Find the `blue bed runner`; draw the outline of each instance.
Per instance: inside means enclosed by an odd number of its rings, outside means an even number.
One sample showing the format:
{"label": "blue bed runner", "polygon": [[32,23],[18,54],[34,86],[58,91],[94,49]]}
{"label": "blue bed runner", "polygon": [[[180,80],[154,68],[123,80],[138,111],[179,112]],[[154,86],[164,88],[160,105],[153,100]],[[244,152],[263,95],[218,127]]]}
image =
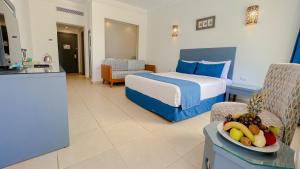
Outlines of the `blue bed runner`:
{"label": "blue bed runner", "polygon": [[201,102],[200,97],[200,95],[201,89],[199,84],[191,81],[184,80],[167,77],[157,75],[149,73],[138,73],[137,76],[139,76],[150,79],[175,85],[179,87],[181,92],[181,106],[182,110],[188,109],[197,105]]}

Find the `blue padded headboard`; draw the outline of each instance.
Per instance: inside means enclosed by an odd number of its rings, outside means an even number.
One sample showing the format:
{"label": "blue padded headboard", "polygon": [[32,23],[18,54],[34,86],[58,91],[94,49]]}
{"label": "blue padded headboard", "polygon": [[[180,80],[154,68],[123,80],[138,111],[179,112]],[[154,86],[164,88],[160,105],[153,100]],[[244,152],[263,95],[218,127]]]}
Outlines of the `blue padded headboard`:
{"label": "blue padded headboard", "polygon": [[236,47],[224,47],[222,48],[209,48],[189,49],[182,49],[180,52],[180,59],[188,61],[202,61],[202,60],[218,62],[219,61],[227,61],[231,60],[232,61],[230,69],[228,76],[229,80],[233,78],[233,73],[235,61],[236,51]]}

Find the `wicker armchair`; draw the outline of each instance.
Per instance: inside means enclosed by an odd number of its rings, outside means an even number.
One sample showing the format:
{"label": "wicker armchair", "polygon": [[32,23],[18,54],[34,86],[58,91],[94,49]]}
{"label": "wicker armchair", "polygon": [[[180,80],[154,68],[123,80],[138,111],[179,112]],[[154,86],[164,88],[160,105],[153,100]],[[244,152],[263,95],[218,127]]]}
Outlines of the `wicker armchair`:
{"label": "wicker armchair", "polygon": [[[282,129],[279,137],[284,144],[290,145],[296,129],[298,121],[300,117],[300,65],[294,64],[274,64],[270,66],[267,76],[265,80],[263,91],[265,95],[264,100],[264,110],[259,115],[263,121],[267,125],[272,125],[280,127]],[[247,105],[242,103],[234,103],[228,102],[226,103],[219,103],[214,105],[212,109],[211,116],[211,121],[222,121],[226,115],[231,114],[247,112]]]}

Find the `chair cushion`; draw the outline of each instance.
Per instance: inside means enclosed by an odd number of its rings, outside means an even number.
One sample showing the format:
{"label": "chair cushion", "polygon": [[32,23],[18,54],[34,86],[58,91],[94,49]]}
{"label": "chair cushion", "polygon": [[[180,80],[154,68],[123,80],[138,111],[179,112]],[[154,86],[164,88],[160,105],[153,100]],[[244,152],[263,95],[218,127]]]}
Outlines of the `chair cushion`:
{"label": "chair cushion", "polygon": [[139,73],[151,73],[150,71],[142,70],[138,71],[113,71],[112,74],[112,79],[124,79],[127,75],[131,75]]}
{"label": "chair cushion", "polygon": [[234,114],[243,113],[247,113],[247,104],[243,103],[233,102],[221,102],[223,103],[218,103],[213,105],[211,113],[211,122],[216,121],[224,121],[226,116],[229,114]]}
{"label": "chair cushion", "polygon": [[110,65],[112,66],[112,70],[115,71],[127,71],[128,69],[128,60],[124,59],[117,59],[109,58],[104,60],[104,64]]}
{"label": "chair cushion", "polygon": [[259,117],[261,118],[264,125],[269,127],[270,126],[274,126],[280,128],[279,140],[282,140],[284,131],[285,130],[284,126],[279,117],[278,117],[274,114],[268,111],[264,110],[260,113],[259,112]]}
{"label": "chair cushion", "polygon": [[132,59],[128,60],[128,69],[129,71],[133,71],[144,70],[145,68],[145,61],[141,60],[135,60]]}
{"label": "chair cushion", "polygon": [[274,114],[268,111],[264,110],[258,115],[262,120],[263,124],[267,126],[273,126],[281,128],[281,131],[283,131],[283,123],[281,121],[279,117],[278,117]]}

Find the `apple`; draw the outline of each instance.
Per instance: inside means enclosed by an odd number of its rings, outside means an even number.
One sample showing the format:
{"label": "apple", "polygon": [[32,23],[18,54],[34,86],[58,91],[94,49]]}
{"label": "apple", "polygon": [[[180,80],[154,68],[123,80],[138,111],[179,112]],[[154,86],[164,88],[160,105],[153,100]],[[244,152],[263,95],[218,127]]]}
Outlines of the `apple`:
{"label": "apple", "polygon": [[242,138],[240,137],[243,137],[243,132],[241,130],[234,128],[233,127],[230,131],[230,137],[237,141],[238,141]]}
{"label": "apple", "polygon": [[271,132],[266,133],[264,135],[266,140],[266,144],[267,146],[272,145],[276,143],[276,139],[275,135]]}

